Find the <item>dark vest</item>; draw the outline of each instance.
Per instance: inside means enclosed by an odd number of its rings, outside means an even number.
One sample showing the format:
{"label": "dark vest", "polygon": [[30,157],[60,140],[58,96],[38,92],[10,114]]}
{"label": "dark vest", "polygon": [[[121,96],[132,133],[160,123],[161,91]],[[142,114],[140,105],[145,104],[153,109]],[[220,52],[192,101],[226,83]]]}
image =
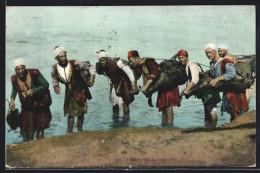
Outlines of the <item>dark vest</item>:
{"label": "dark vest", "polygon": [[[84,89],[87,92],[85,92],[87,99],[92,99],[92,97],[88,87],[85,82],[82,78],[80,74],[80,70],[76,70],[74,63],[75,65],[75,60],[70,60],[69,63],[71,64],[72,68],[72,74],[71,79],[69,83],[65,83],[64,81],[59,78],[59,82],[65,84],[66,88],[66,93],[70,93],[70,95],[76,90]],[[52,66],[53,69],[55,74],[57,75],[58,73],[57,68],[57,64],[56,64]]]}
{"label": "dark vest", "polygon": [[[47,88],[39,94],[34,94],[33,97],[23,97],[22,92],[19,86],[17,78],[17,75],[13,75],[11,78],[11,81],[17,92],[21,103],[22,104],[22,108],[26,110],[32,110],[34,109],[33,105],[35,105],[35,101],[45,93],[49,93],[49,89]],[[31,76],[31,83],[36,87],[40,86],[40,84],[37,79],[38,71],[39,73],[38,69],[27,69]]]}

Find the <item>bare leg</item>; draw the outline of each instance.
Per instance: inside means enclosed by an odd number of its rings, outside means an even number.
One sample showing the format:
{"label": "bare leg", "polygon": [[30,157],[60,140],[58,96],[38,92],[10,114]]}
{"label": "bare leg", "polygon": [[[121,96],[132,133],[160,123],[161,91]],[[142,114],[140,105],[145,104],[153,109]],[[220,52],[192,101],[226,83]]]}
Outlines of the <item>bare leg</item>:
{"label": "bare leg", "polygon": [[78,117],[77,122],[77,126],[78,132],[82,132],[83,130],[82,125],[83,127],[84,118],[84,114],[82,114],[82,115]]}
{"label": "bare leg", "polygon": [[168,106],[167,108],[166,106],[166,114],[167,120],[167,124],[172,125],[173,123],[174,116],[173,111],[173,110],[172,106]]}
{"label": "bare leg", "polygon": [[73,130],[74,121],[74,117],[69,116],[68,119],[68,133],[71,133]]}
{"label": "bare leg", "polygon": [[23,141],[25,142],[26,141],[30,141],[28,134],[28,131],[27,130],[23,130],[22,129],[21,134],[23,137]]}
{"label": "bare leg", "polygon": [[29,116],[28,129],[27,131],[28,133],[29,140],[33,139],[35,127],[34,124],[35,126],[34,122],[35,124],[34,120],[34,116],[33,112],[29,112]]}
{"label": "bare leg", "polygon": [[231,118],[230,122],[231,122],[236,119],[239,115],[235,112],[236,113],[231,113],[230,116],[231,114]]}
{"label": "bare leg", "polygon": [[128,104],[127,106],[124,102],[123,104],[123,107],[124,117],[127,117],[125,118],[129,117],[130,109]]}
{"label": "bare leg", "polygon": [[217,113],[215,112],[210,112],[210,124],[214,127],[216,127],[217,123]]}
{"label": "bare leg", "polygon": [[168,124],[167,123],[167,119],[166,110],[167,109],[163,108],[162,113],[162,125]]}
{"label": "bare leg", "polygon": [[217,113],[215,111],[209,112],[205,106],[204,107],[205,118],[204,122],[206,127],[213,127],[211,126],[215,127],[217,123]]}
{"label": "bare leg", "polygon": [[113,115],[114,117],[118,117],[119,115],[119,107],[120,106],[117,105],[113,106]]}
{"label": "bare leg", "polygon": [[210,125],[210,114],[206,108],[204,108],[205,117],[204,122],[206,127]]}

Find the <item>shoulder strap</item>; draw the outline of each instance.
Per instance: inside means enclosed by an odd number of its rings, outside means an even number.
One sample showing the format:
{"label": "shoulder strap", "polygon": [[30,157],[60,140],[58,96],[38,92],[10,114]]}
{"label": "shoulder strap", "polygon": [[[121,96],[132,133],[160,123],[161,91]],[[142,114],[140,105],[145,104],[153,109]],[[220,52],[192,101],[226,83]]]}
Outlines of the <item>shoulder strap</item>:
{"label": "shoulder strap", "polygon": [[200,67],[201,71],[201,72],[205,72],[204,71],[199,63],[196,64]]}
{"label": "shoulder strap", "polygon": [[[202,73],[203,72],[204,72],[200,64],[196,62],[192,62],[190,63],[194,63],[200,67]],[[188,74],[191,75],[190,66],[188,66]]]}
{"label": "shoulder strap", "polygon": [[225,67],[226,63],[233,63],[233,61],[229,59],[226,58],[222,60],[224,61],[221,62],[221,73],[224,74],[225,72]]}
{"label": "shoulder strap", "polygon": [[189,65],[188,68],[188,78],[191,82],[191,71]]}

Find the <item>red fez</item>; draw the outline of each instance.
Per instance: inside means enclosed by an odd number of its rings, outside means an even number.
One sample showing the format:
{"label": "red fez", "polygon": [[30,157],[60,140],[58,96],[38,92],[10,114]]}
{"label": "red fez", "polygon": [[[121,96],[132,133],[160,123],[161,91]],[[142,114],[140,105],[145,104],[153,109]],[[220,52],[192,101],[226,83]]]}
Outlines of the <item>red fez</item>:
{"label": "red fez", "polygon": [[178,52],[178,56],[184,56],[188,57],[188,55],[187,51],[183,50],[181,50]]}
{"label": "red fez", "polygon": [[128,58],[133,57],[139,57],[138,51],[134,50],[132,50],[128,52]]}

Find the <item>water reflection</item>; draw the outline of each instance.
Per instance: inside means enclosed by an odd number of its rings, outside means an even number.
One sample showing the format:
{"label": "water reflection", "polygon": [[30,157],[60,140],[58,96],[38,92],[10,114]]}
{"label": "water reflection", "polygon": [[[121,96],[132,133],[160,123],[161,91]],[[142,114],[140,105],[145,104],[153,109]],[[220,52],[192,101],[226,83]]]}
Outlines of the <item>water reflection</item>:
{"label": "water reflection", "polygon": [[162,123],[161,125],[162,127],[173,128],[174,126],[174,124]]}
{"label": "water reflection", "polygon": [[110,129],[111,128],[117,129],[115,128],[129,127],[129,125],[130,117],[126,117],[112,116],[112,121],[110,125]]}

